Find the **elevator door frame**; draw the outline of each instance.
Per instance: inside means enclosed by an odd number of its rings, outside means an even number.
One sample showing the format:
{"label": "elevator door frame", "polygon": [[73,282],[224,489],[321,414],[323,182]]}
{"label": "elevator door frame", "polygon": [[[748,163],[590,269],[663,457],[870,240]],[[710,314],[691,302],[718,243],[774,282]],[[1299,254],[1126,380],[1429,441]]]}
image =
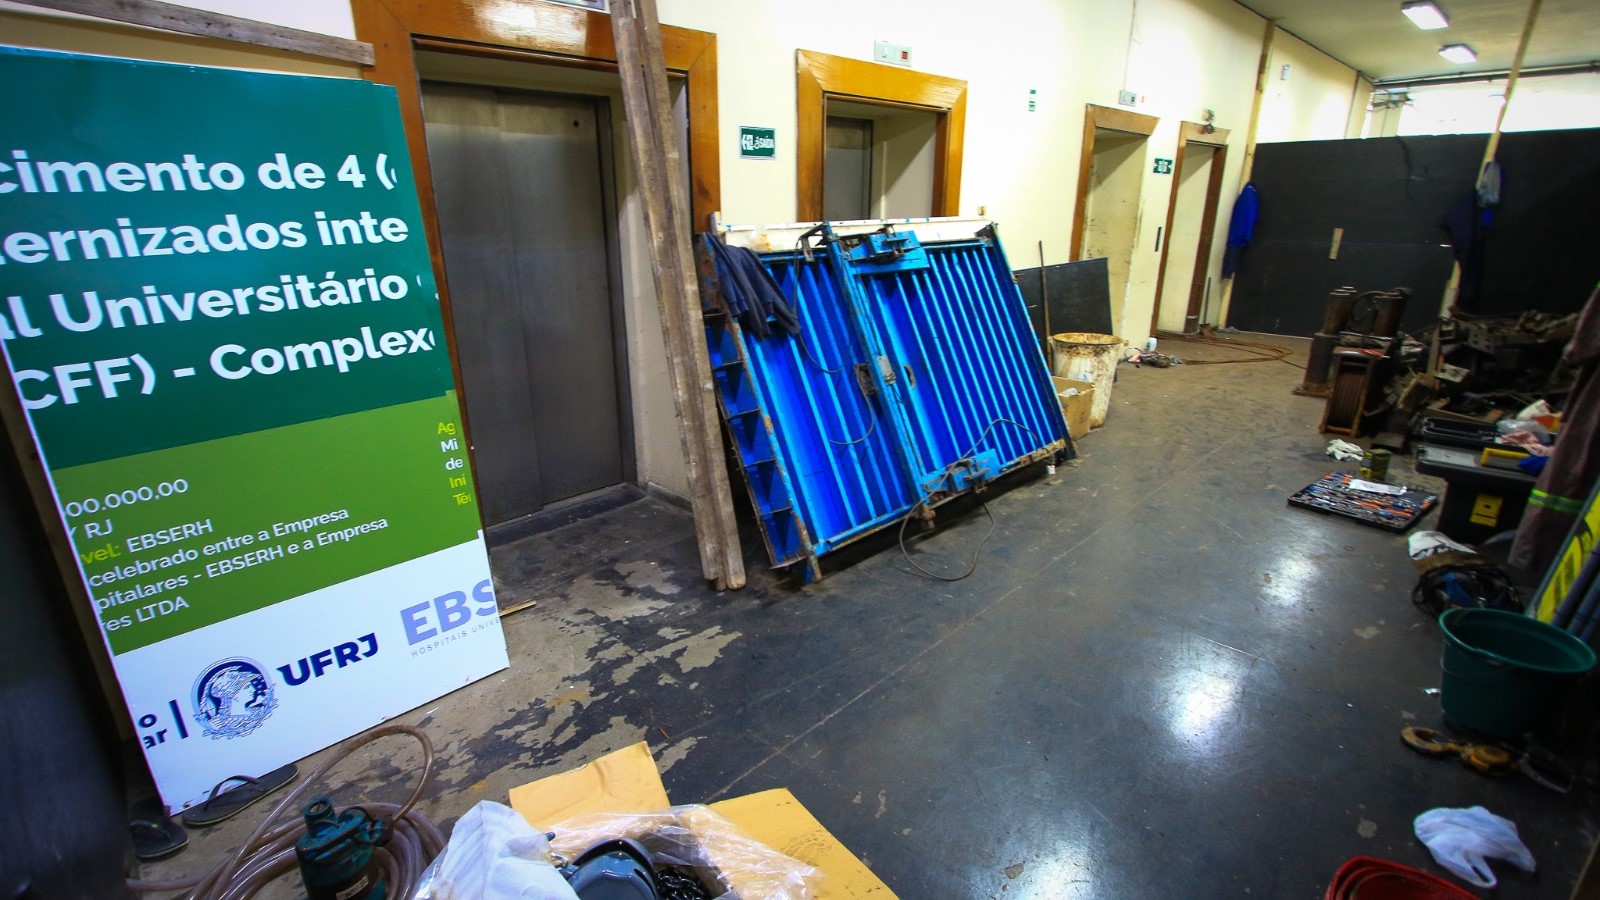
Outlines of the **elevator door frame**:
{"label": "elevator door frame", "polygon": [[[1101,130],[1148,137],[1154,133],[1159,121],[1157,117],[1086,103],[1084,132],[1081,147],[1079,175],[1070,243],[1070,261],[1081,260],[1086,229],[1086,215],[1092,180],[1096,135]],[[1121,323],[1113,322],[1114,329]]]}
{"label": "elevator door frame", "polygon": [[1191,143],[1214,148],[1203,210],[1200,234],[1196,252],[1194,280],[1190,287],[1185,314],[1185,322],[1194,321],[1198,332],[1203,292],[1202,286],[1209,273],[1211,252],[1213,248],[1221,190],[1227,158],[1229,130],[1214,127],[1208,134],[1205,124],[1183,121],[1180,131],[1164,232],[1169,238],[1163,245],[1159,262],[1150,330],[1153,335],[1157,332],[1177,204],[1186,150]]}
{"label": "elevator door frame", "polygon": [[[395,87],[436,280],[460,413],[469,447],[472,427],[465,402],[428,158],[416,54],[422,50],[612,72],[618,67],[608,14],[549,3],[530,3],[519,6],[516,18],[505,15],[503,0],[447,0],[437,3],[415,3],[402,0],[351,0],[357,38],[374,46],[374,64],[362,72],[366,80]],[[694,230],[710,229],[712,214],[721,209],[720,148],[716,34],[661,24],[660,33],[667,74],[685,79],[688,117],[691,223]]]}
{"label": "elevator door frame", "polygon": [[[616,152],[611,117],[611,98],[601,94],[515,86],[486,81],[453,80],[447,76],[426,75],[418,84],[422,86],[480,89],[502,94],[551,98],[558,102],[577,102],[586,105],[595,119],[596,135],[595,143],[601,205],[599,214],[603,232],[608,307],[619,448],[619,481],[565,497],[540,500],[538,508],[513,518],[485,525],[490,530],[511,525],[527,517],[623,484],[633,484],[637,482],[636,435],[633,414],[632,386],[628,354],[627,316],[622,283],[621,244]],[[454,307],[446,314],[454,331]],[[463,405],[468,400],[463,382]],[[535,434],[535,454],[540,449]],[[476,453],[476,443],[468,443]],[[541,476],[541,494],[545,490]],[[439,201],[435,195],[435,212]]]}

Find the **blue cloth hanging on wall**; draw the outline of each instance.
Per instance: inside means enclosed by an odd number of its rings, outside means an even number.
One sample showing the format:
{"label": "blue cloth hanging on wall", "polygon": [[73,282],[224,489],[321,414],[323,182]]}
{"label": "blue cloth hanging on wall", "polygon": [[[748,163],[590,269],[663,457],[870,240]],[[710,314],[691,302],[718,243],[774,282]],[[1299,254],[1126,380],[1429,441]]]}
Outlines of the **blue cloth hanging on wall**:
{"label": "blue cloth hanging on wall", "polygon": [[1253,231],[1259,217],[1260,203],[1257,190],[1252,182],[1244,186],[1233,208],[1228,233],[1227,247],[1223,258],[1222,277],[1231,278],[1237,270],[1243,249],[1249,245],[1253,237]]}

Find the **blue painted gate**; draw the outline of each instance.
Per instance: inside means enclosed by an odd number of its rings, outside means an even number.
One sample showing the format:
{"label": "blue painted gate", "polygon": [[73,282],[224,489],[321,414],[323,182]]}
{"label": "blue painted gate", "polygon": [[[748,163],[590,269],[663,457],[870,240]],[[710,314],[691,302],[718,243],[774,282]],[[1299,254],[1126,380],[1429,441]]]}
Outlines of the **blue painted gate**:
{"label": "blue painted gate", "polygon": [[957,239],[940,230],[925,243],[913,227],[890,225],[840,234],[824,223],[803,233],[792,248],[759,254],[801,320],[799,336],[776,328],[764,339],[749,333],[719,303],[706,312],[707,342],[721,410],[775,567],[803,566],[803,578],[820,576],[819,556],[1011,471],[1044,459],[1071,456],[1071,443],[1046,365],[994,228],[986,224]]}

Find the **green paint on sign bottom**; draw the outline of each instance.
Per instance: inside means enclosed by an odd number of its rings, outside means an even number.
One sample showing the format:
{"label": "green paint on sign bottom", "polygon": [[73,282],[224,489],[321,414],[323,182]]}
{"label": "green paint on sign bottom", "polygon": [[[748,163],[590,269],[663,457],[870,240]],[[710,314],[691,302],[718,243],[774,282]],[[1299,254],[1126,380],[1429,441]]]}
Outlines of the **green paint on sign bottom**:
{"label": "green paint on sign bottom", "polygon": [[[454,392],[435,398],[85,465],[54,473],[112,652],[121,653],[471,540],[480,523]],[[146,486],[151,499],[137,500]]]}

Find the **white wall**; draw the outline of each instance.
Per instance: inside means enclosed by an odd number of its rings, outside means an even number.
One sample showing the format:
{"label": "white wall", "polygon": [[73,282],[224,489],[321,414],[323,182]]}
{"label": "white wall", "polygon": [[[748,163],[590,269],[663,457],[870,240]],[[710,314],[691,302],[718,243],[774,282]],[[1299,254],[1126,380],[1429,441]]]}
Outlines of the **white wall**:
{"label": "white wall", "polygon": [[[1490,133],[1504,104],[1505,80],[1488,82],[1413,88],[1408,91],[1411,101],[1398,112],[1398,126],[1390,133],[1405,136],[1422,135]],[[1505,117],[1502,131],[1515,132],[1600,127],[1600,72],[1520,79]]]}
{"label": "white wall", "polygon": [[1260,143],[1341,139],[1349,136],[1352,98],[1364,108],[1367,94],[1358,94],[1355,71],[1281,29],[1274,39],[1271,58],[1266,74],[1266,91],[1258,133]]}

